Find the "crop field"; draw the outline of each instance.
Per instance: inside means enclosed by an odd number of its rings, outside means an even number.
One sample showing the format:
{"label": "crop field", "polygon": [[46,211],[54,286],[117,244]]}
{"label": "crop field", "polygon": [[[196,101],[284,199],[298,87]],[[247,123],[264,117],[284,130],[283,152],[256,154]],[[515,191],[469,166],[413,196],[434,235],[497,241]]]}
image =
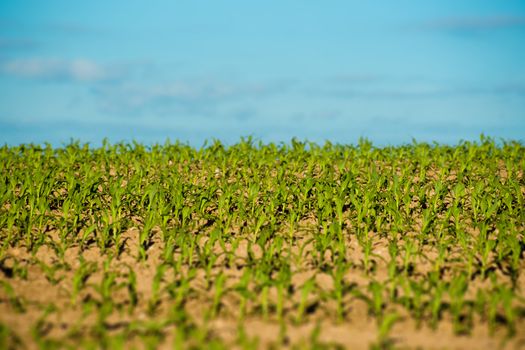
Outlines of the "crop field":
{"label": "crop field", "polygon": [[454,146],[416,142],[396,147],[377,147],[363,138],[357,145],[317,144],[295,140],[280,144],[265,144],[246,138],[229,147],[215,140],[199,149],[180,143],[147,146],[134,142],[93,147],[75,142],[55,149],[49,145],[2,146],[0,152],[0,349],[187,349],[525,349],[525,145],[515,141],[497,141],[482,136],[478,142],[463,141]]}

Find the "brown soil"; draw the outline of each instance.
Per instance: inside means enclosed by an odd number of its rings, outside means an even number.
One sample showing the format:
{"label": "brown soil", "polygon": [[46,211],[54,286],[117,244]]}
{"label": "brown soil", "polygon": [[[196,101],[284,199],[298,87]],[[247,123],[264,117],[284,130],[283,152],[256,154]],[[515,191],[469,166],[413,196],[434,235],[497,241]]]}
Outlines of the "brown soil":
{"label": "brown soil", "polygon": [[[102,253],[94,243],[81,250],[78,246],[70,247],[60,256],[60,238],[49,233],[49,242],[32,255],[22,247],[9,248],[3,258],[0,280],[11,286],[14,293],[9,293],[7,288],[0,288],[0,321],[11,334],[6,343],[16,348],[39,348],[38,339],[58,339],[75,347],[78,339],[96,339],[97,318],[87,305],[96,308],[103,304],[103,298],[98,291],[104,272],[115,274],[116,278],[110,294],[116,308],[102,324],[110,333],[118,334],[132,324],[135,331],[126,335],[125,346],[143,348],[142,341],[136,334],[147,334],[147,326],[167,319],[175,299],[164,288],[180,277],[168,268],[164,272],[157,295],[153,288],[157,268],[163,261],[164,244],[158,231],[144,261],[138,260],[138,229],[134,228],[123,233],[124,248],[120,254]],[[198,328],[205,329],[209,339],[219,339],[235,348],[243,331],[248,339],[256,339],[259,348],[308,347],[316,342],[337,348],[366,349],[378,341],[378,321],[364,301],[349,293],[343,297],[345,315],[342,320],[337,321],[337,307],[333,298],[322,298],[323,294],[334,292],[334,282],[329,271],[321,271],[313,264],[312,218],[300,223],[296,240],[291,249],[292,287],[283,305],[284,315],[280,319],[275,311],[278,290],[269,288],[270,311],[267,318],[261,316],[259,296],[255,296],[246,303],[245,315],[240,315],[240,295],[234,289],[243,276],[249,252],[249,236],[237,247],[225,246],[234,253],[234,266],[227,266],[225,255],[220,256],[209,273],[214,276],[224,272],[226,289],[218,314],[208,319],[207,315],[213,302],[213,289],[208,289],[205,270],[201,269],[190,283],[191,292],[183,307]],[[388,306],[386,311],[398,313],[399,317],[383,346],[410,349],[525,349],[525,324],[517,324],[516,336],[509,338],[505,327],[498,327],[491,333],[486,321],[474,317],[470,329],[458,334],[454,331],[450,316],[445,314],[434,330],[425,322],[418,325],[406,309],[396,306]],[[353,264],[343,278],[348,285],[355,285],[365,290],[371,278],[380,282],[388,279],[388,241],[370,232],[373,243],[372,271],[368,276],[363,269],[363,252],[355,238],[348,241],[348,254]],[[171,349],[176,340],[177,326],[172,323],[159,327],[163,340],[155,347]],[[81,259],[94,268],[75,297],[73,287],[75,275],[81,263]],[[305,317],[298,321],[297,306],[301,300],[301,287],[312,279],[317,290],[307,297]],[[132,297],[126,285],[131,269],[137,275],[137,306],[131,309]],[[424,276],[432,264],[418,256],[413,262],[414,274]],[[474,297],[476,288],[483,288],[483,281],[469,284],[466,298]],[[252,245],[251,252],[256,260],[264,253],[258,245]],[[438,253],[430,250],[425,254],[432,261]],[[524,278],[519,279],[520,290],[525,290]],[[224,249],[217,244],[214,248],[219,255]],[[53,275],[46,266],[58,266]],[[324,257],[328,262],[332,257],[329,250]]]}

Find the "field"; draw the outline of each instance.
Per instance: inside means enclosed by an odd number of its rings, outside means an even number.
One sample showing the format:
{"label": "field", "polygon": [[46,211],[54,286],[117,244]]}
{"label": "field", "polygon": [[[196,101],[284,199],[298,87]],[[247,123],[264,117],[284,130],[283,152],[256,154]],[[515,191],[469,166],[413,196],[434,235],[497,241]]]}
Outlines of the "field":
{"label": "field", "polygon": [[497,141],[482,136],[478,142],[463,141],[453,146],[415,142],[401,146],[380,148],[363,139],[356,145],[317,144],[295,140],[288,144],[261,144],[248,138],[228,147],[216,140],[199,149],[180,143],[146,146],[136,143],[107,144],[96,148],[74,142],[59,148],[43,145],[2,146],[0,155],[0,349],[104,348],[287,349],[525,349],[525,145],[516,141]]}

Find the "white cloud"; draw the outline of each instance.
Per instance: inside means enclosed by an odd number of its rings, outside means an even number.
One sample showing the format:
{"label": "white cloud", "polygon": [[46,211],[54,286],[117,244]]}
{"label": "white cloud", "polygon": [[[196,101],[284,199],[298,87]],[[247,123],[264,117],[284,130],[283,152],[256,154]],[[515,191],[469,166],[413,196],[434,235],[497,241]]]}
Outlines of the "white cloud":
{"label": "white cloud", "polygon": [[5,61],[0,64],[0,71],[5,74],[18,77],[29,79],[74,82],[95,82],[111,80],[117,78],[118,74],[110,69],[90,60],[84,59],[65,60],[47,59],[34,58],[30,59],[17,59]]}
{"label": "white cloud", "polygon": [[91,61],[85,60],[75,60],[70,62],[67,68],[68,73],[74,80],[83,81],[89,81],[104,80],[109,77],[108,72],[103,68]]}
{"label": "white cloud", "polygon": [[100,86],[95,87],[92,92],[99,101],[104,111],[111,112],[121,112],[127,115],[134,114],[143,114],[171,115],[180,113],[187,115],[211,115],[218,106],[227,103],[235,103],[268,97],[280,94],[286,91],[291,83],[283,81],[264,83],[252,83],[224,82],[211,79],[207,80],[189,79],[191,80],[180,80],[162,84],[145,84],[139,85],[135,83]]}

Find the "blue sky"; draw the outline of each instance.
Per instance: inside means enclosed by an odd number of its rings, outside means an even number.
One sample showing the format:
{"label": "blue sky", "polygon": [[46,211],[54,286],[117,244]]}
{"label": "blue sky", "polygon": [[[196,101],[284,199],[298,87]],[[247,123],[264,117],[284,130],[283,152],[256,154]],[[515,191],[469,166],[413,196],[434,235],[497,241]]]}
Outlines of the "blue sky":
{"label": "blue sky", "polygon": [[355,143],[359,137],[366,137],[378,145],[409,143],[413,140],[456,143],[460,140],[476,140],[481,133],[498,138],[525,140],[525,2],[509,0],[373,1],[316,1],[310,0],[222,1],[110,1],[2,0],[0,4],[0,144],[40,143],[48,141],[58,146],[72,139],[98,144],[106,136],[113,142],[134,140],[150,143],[179,140],[198,146],[213,138],[232,144],[248,134],[265,142],[289,141],[293,137],[319,142]]}

